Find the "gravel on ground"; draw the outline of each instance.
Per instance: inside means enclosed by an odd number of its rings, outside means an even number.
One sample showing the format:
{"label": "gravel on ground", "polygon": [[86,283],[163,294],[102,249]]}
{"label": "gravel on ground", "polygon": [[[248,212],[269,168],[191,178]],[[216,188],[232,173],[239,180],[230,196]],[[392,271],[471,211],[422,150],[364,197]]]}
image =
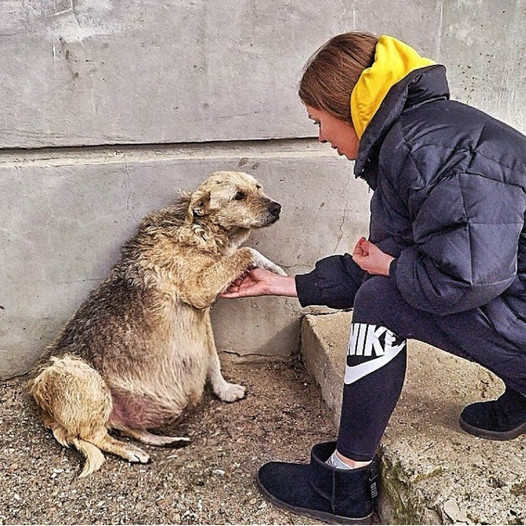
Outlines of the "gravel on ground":
{"label": "gravel on ground", "polygon": [[314,383],[299,361],[269,362],[227,363],[223,370],[227,379],[248,386],[246,399],[230,404],[222,402],[207,391],[198,407],[189,412],[170,433],[191,437],[191,444],[178,450],[139,445],[153,457],[150,464],[132,464],[108,454],[101,469],[88,478],[79,479],[82,458],[76,450],[63,448],[41,424],[34,404],[27,394],[25,376],[0,382],[0,524],[317,524],[313,521],[279,510],[263,499],[255,484],[255,475],[259,466],[270,460],[308,462],[311,445],[334,438],[329,414]]}

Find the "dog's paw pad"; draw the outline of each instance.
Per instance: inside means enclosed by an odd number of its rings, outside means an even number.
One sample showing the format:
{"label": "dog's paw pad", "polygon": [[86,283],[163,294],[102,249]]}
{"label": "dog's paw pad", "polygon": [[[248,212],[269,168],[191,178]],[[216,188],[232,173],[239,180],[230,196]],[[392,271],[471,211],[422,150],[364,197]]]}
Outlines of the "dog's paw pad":
{"label": "dog's paw pad", "polygon": [[224,388],[219,395],[220,399],[226,402],[233,402],[237,400],[241,399],[245,396],[246,392],[246,388],[244,386],[237,384],[227,384]]}

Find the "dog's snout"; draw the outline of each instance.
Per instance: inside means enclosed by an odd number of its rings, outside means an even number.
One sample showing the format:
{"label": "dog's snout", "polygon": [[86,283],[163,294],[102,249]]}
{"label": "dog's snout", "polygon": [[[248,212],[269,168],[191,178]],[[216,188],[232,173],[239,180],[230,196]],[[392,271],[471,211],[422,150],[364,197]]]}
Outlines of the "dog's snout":
{"label": "dog's snout", "polygon": [[281,211],[281,204],[276,202],[271,202],[268,206],[268,210],[270,214],[276,217],[278,217]]}

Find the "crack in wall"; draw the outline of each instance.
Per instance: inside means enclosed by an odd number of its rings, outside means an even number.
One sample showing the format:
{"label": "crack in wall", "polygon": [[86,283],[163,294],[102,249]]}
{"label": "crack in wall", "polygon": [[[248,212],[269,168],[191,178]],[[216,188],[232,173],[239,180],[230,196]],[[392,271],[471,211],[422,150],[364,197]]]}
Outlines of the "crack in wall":
{"label": "crack in wall", "polygon": [[341,222],[339,226],[339,234],[337,240],[336,245],[332,253],[337,253],[340,244],[344,236],[344,226],[346,222],[347,217],[347,213],[349,201],[346,195],[347,189],[350,184],[350,180],[348,180],[344,187],[339,197],[344,197],[345,201],[344,202],[344,208]]}
{"label": "crack in wall", "polygon": [[128,167],[128,164],[126,158],[124,158],[124,164],[126,176],[128,190],[128,194],[126,198],[126,209],[131,215],[136,224],[140,224],[140,220],[136,216],[133,208],[130,204],[133,192],[131,178]]}

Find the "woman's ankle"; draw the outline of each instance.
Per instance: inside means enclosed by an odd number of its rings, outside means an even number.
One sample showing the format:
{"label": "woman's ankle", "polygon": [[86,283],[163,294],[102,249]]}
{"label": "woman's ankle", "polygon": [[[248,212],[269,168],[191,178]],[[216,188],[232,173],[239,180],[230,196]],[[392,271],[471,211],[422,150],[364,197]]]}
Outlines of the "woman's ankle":
{"label": "woman's ankle", "polygon": [[368,465],[373,461],[357,461],[353,459],[346,457],[340,453],[336,449],[329,458],[326,463],[332,467],[339,469],[357,469]]}
{"label": "woman's ankle", "polygon": [[343,455],[338,451],[336,450],[335,452],[337,456],[341,461],[352,469],[355,469],[367,466],[368,465],[372,462],[372,460],[364,461],[358,461],[350,458]]}

